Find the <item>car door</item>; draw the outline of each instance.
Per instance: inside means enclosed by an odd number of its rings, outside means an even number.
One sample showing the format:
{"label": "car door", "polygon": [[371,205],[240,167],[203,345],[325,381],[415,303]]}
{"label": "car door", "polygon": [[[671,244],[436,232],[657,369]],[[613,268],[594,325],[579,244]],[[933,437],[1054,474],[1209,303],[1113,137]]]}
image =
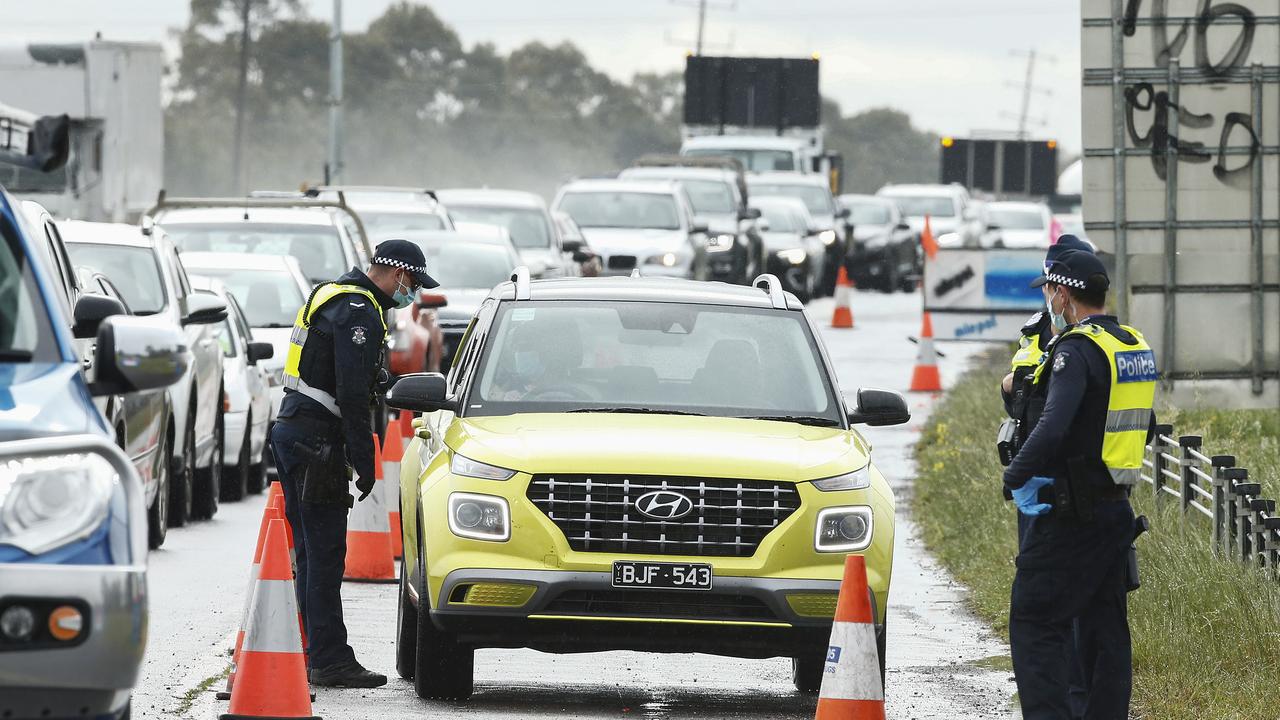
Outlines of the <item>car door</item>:
{"label": "car door", "polygon": [[[262,361],[248,367],[247,381],[250,398],[250,407],[253,424],[250,434],[252,440],[251,457],[256,459],[259,455],[261,443],[265,442],[266,428],[270,418],[270,399],[268,379],[268,372]],[[237,341],[245,358],[249,358],[248,345],[252,340],[252,333],[238,301],[228,293],[227,298],[229,313],[229,318],[238,337]]]}
{"label": "car door", "polygon": [[[207,443],[213,436],[218,410],[221,406],[222,352],[216,340],[217,324],[188,324],[184,328],[193,356],[195,392],[196,399],[195,428],[198,461],[202,466],[201,451],[208,450]],[[189,298],[195,293],[174,247],[166,238],[160,237],[158,247],[164,267],[172,286],[175,302],[182,318],[186,316]]]}

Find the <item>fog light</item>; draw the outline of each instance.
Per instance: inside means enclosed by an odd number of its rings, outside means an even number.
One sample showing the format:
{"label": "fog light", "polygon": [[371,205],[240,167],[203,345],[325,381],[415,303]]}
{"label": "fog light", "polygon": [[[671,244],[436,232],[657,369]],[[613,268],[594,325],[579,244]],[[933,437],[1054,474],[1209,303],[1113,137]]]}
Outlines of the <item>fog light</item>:
{"label": "fog light", "polygon": [[83,616],[79,609],[69,606],[59,606],[49,615],[48,627],[50,634],[59,641],[70,641],[78,638],[83,630]]}
{"label": "fog light", "polygon": [[796,614],[803,617],[815,617],[830,618],[834,616],[838,598],[837,593],[805,593],[803,594],[788,594],[786,598],[789,605]]}
{"label": "fog light", "polygon": [[872,537],[872,512],[870,507],[864,506],[826,508],[819,512],[815,530],[814,548],[820,552],[854,552],[866,549],[870,545]]}
{"label": "fog light", "polygon": [[846,539],[850,541],[860,541],[866,534],[867,522],[862,516],[855,514],[844,515],[839,522],[838,528],[841,535]]}
{"label": "fog light", "polygon": [[474,528],[479,525],[484,518],[484,513],[481,507],[477,504],[473,502],[463,502],[458,505],[455,513],[459,525],[469,529]]}
{"label": "fog light", "polygon": [[536,589],[533,585],[509,583],[478,583],[467,588],[462,604],[498,607],[517,607],[525,605],[533,596]]}
{"label": "fog light", "polygon": [[14,605],[5,610],[0,616],[0,633],[8,640],[16,642],[25,642],[31,639],[36,623],[35,615],[29,608],[19,605]]}

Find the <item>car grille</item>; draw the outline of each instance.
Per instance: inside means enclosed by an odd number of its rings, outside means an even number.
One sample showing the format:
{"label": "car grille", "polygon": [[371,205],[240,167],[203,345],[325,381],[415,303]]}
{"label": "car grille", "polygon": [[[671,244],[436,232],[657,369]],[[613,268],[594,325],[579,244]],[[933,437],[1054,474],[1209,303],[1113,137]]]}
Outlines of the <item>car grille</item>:
{"label": "car grille", "polygon": [[[799,496],[793,484],[773,481],[643,476],[534,475],[526,496],[563,531],[571,547],[577,551],[671,555],[746,557],[753,555],[763,538],[800,507]],[[679,520],[655,520],[640,514],[633,503],[641,496],[655,490],[668,490],[686,495],[693,502],[693,511]]]}
{"label": "car grille", "polygon": [[572,590],[564,592],[549,602],[544,612],[565,615],[722,620],[777,621],[779,617],[764,603],[755,597],[697,591],[615,590]]}
{"label": "car grille", "polygon": [[613,255],[608,258],[608,268],[615,270],[629,270],[635,268],[637,260],[635,256],[627,255]]}

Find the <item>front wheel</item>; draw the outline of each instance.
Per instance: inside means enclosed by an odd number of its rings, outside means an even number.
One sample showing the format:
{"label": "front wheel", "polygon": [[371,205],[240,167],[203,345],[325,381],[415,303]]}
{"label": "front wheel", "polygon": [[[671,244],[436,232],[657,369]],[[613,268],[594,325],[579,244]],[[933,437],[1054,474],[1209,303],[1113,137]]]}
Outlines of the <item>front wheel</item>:
{"label": "front wheel", "polygon": [[153,550],[162,546],[167,536],[170,495],[171,462],[169,457],[172,451],[172,431],[167,429],[164,433],[160,450],[161,460],[158,464],[157,491],[151,506],[148,510],[148,547]]}
{"label": "front wheel", "polygon": [[213,448],[208,467],[197,471],[193,491],[193,517],[200,519],[210,519],[217,513],[221,487],[223,464],[225,457],[223,412],[219,411],[215,420],[214,433],[211,441]]}
{"label": "front wheel", "polygon": [[251,414],[247,416],[245,431],[237,461],[234,465],[225,466],[222,470],[223,474],[223,480],[220,490],[220,500],[224,502],[232,502],[242,500],[248,493],[251,468],[252,419]]}
{"label": "front wheel", "polygon": [[[425,592],[420,596],[416,634],[416,647],[414,669],[415,692],[420,698],[436,700],[461,700],[469,698],[473,691],[474,663],[474,648],[458,642],[455,636],[436,627],[429,614],[429,598]],[[419,552],[420,563],[423,554]]]}
{"label": "front wheel", "polygon": [[195,445],[194,414],[188,417],[184,433],[184,447],[170,478],[170,495],[168,513],[169,527],[184,527],[192,517],[192,493],[195,471]]}
{"label": "front wheel", "polygon": [[416,646],[419,620],[417,608],[413,606],[408,590],[408,579],[403,559],[400,568],[400,588],[397,612],[396,666],[398,674],[404,679],[414,680],[417,650]]}

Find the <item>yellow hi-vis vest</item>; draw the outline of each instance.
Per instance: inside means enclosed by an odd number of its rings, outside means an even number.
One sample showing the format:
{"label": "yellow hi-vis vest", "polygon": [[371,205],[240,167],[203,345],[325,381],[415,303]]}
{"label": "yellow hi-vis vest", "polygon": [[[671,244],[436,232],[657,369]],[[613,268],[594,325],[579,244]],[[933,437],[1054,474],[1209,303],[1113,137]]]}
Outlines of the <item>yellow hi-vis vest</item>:
{"label": "yellow hi-vis vest", "polygon": [[[359,286],[350,284],[327,283],[318,287],[297,314],[290,338],[290,344],[283,372],[283,386],[307,396],[321,404],[338,418],[342,415],[334,396],[323,390],[310,386],[300,377],[299,368],[303,350],[308,338],[311,321],[317,312],[333,299],[348,294],[362,295],[369,300],[373,307],[378,307],[378,302],[371,292]],[[379,313],[383,326],[384,336],[387,330],[384,317]]]}
{"label": "yellow hi-vis vest", "polygon": [[[1087,323],[1072,327],[1058,338],[1058,342],[1073,335],[1081,335],[1090,339],[1103,351],[1109,360],[1111,384],[1102,450],[1102,459],[1116,485],[1135,485],[1140,477],[1158,375],[1154,354],[1140,332],[1129,326],[1120,326],[1133,335],[1137,342],[1133,345],[1127,345],[1097,325]],[[1038,384],[1045,367],[1052,364],[1046,361],[1036,371],[1035,379]]]}
{"label": "yellow hi-vis vest", "polygon": [[1022,335],[1019,340],[1019,346],[1011,361],[1011,369],[1015,371],[1021,368],[1035,368],[1041,365],[1046,354],[1039,344],[1039,333],[1029,335]]}

